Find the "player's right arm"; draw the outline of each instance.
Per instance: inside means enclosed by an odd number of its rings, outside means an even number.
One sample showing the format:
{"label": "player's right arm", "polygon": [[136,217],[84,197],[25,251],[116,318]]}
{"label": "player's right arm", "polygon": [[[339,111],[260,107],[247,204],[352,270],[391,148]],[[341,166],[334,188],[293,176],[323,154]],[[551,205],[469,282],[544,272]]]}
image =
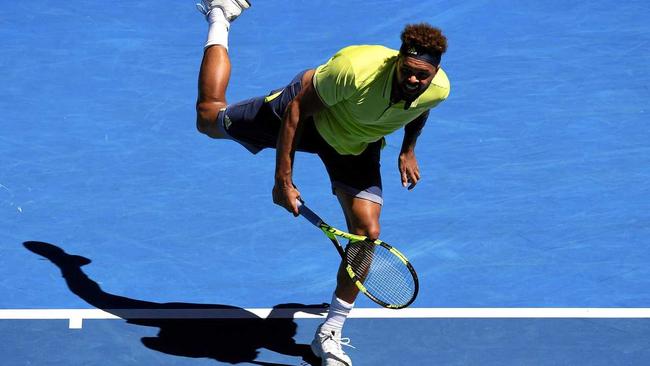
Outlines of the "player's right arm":
{"label": "player's right arm", "polygon": [[296,201],[300,194],[293,184],[292,177],[292,170],[295,151],[299,137],[302,122],[313,115],[317,112],[325,107],[315,89],[313,82],[314,70],[309,70],[303,75],[302,88],[298,94],[289,104],[284,114],[277,142],[276,153],[275,183],[273,189],[273,199],[275,203],[283,207],[296,216],[298,215],[298,209]]}
{"label": "player's right arm", "polygon": [[275,183],[273,190],[273,198],[275,203],[285,208],[296,216],[298,215],[298,208],[295,200],[300,196],[292,181],[292,168],[294,155],[300,130],[300,123],[321,110],[332,106],[346,99],[356,91],[355,76],[353,68],[349,59],[345,57],[339,52],[332,57],[326,64],[320,66],[315,70],[309,70],[303,75],[302,84],[302,89],[288,106],[285,112],[276,147],[276,160]]}

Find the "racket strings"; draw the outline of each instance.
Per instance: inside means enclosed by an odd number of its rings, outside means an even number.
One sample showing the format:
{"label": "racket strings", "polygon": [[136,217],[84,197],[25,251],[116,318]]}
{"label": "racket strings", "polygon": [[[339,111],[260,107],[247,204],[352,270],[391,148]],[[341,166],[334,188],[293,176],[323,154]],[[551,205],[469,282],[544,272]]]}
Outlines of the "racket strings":
{"label": "racket strings", "polygon": [[367,290],[371,294],[381,301],[393,305],[403,305],[411,301],[415,291],[415,282],[412,274],[405,264],[394,254],[388,249],[370,242],[364,241],[350,243],[346,250],[346,260],[359,280],[363,283]]}

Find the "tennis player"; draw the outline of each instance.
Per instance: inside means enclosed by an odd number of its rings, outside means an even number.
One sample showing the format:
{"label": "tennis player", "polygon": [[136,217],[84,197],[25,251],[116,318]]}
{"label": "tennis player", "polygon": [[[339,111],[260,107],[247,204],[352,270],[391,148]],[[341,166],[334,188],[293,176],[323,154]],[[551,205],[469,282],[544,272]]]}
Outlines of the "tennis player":
{"label": "tennis player", "polygon": [[[379,218],[383,202],[380,169],[380,155],[385,136],[401,128],[405,130],[397,165],[403,186],[411,190],[421,178],[414,148],[431,109],[447,98],[450,88],[448,78],[440,66],[441,57],[447,47],[446,39],[440,30],[427,24],[407,25],[401,35],[402,46],[399,51],[376,45],[359,45],[343,48],[324,64],[299,73],[289,84],[268,94],[229,105],[224,97],[232,68],[228,54],[228,35],[230,24],[251,4],[246,0],[203,0],[198,6],[210,24],[199,76],[199,91],[197,105],[197,129],[212,138],[234,140],[254,154],[265,148],[276,148],[275,184],[272,191],[273,201],[297,216],[298,210],[296,203],[300,193],[293,181],[292,172],[295,150],[317,154],[323,162],[331,180],[332,190],[340,203],[350,232],[376,239],[380,231]],[[337,282],[326,320],[317,330],[312,346],[314,353],[323,360],[323,365],[351,365],[351,360],[340,347],[349,340],[340,338],[343,326],[359,291],[340,267]]]}

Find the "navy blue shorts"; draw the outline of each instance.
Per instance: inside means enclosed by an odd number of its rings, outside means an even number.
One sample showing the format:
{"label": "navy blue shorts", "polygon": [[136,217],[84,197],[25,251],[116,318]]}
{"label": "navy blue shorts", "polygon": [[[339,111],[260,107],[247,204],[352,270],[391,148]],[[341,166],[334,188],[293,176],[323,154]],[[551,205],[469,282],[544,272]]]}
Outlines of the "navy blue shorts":
{"label": "navy blue shorts", "polygon": [[[359,155],[342,155],[335,151],[320,135],[314,126],[314,122],[311,118],[303,122],[302,130],[296,149],[299,151],[317,154],[322,160],[329,175],[333,192],[340,191],[356,197],[383,204],[380,170],[380,153],[382,144],[381,140],[371,144]],[[265,148],[275,148],[281,124],[281,119],[288,104],[298,93],[301,89],[301,82],[304,72],[300,72],[286,87],[273,91],[267,96],[253,98],[229,105],[219,113],[217,118],[218,126],[233,140],[239,143],[254,154]]]}

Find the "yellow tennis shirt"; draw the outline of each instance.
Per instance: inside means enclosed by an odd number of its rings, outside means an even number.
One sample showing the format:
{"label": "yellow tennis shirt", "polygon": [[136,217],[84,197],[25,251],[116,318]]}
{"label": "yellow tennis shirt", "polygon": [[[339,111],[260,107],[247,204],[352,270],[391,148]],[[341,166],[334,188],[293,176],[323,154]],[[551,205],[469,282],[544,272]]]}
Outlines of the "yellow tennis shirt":
{"label": "yellow tennis shirt", "polygon": [[404,101],[391,105],[390,100],[393,75],[399,52],[382,46],[368,45],[346,47],[339,51],[326,63],[317,68],[313,80],[316,91],[327,108],[317,113],[314,117],[316,128],[326,142],[342,155],[357,155],[363,152],[368,145],[401,128],[429,109],[446,99],[449,94],[450,86],[447,76],[443,70],[439,70],[427,90],[413,102],[408,110],[404,110]]}

